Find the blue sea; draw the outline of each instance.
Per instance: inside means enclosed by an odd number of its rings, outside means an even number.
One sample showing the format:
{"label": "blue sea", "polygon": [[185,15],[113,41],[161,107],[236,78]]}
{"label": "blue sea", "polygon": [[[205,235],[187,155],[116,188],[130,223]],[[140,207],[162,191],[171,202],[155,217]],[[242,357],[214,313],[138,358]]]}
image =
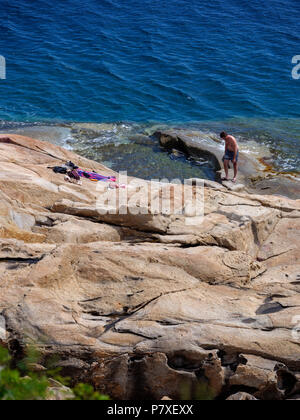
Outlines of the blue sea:
{"label": "blue sea", "polygon": [[300,79],[292,78],[293,57],[300,54],[300,0],[97,0],[65,0],[61,2],[46,0],[1,0],[0,53],[6,60],[6,80],[0,80],[0,118],[2,130],[41,127],[44,131],[46,126],[79,123],[99,124],[97,134],[90,142],[91,136],[73,136],[74,130],[66,137],[72,147],[90,155],[100,154],[103,143],[132,137],[133,133],[144,134],[151,127],[162,125],[216,133],[224,127],[251,144],[263,145],[269,148],[279,169],[290,171],[300,170]]}

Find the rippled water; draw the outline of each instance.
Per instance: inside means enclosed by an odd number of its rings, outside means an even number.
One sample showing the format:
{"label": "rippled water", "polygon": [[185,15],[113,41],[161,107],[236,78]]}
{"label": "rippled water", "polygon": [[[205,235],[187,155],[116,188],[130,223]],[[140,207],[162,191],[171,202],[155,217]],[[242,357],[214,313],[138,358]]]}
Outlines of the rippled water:
{"label": "rippled water", "polygon": [[[0,80],[0,118],[3,130],[8,129],[8,121],[18,122],[17,127],[22,126],[22,122],[50,124],[61,122],[113,123],[116,130],[123,133],[118,137],[114,130],[105,130],[92,140],[84,136],[73,140],[71,133],[59,131],[56,139],[98,158],[111,161],[112,166],[123,167],[127,162],[136,161],[131,168],[142,171],[147,161],[147,152],[152,156],[148,159],[149,171],[159,172],[163,163],[160,159],[169,159],[170,170],[176,162],[179,173],[182,162],[179,157],[162,156],[156,145],[138,145],[130,140],[127,129],[123,130],[122,125],[130,127],[130,134],[145,134],[147,128],[163,124],[216,133],[224,128],[239,136],[240,141],[249,141],[249,151],[265,144],[270,148],[278,167],[287,170],[299,170],[300,156],[300,81],[292,78],[292,57],[300,53],[299,46],[300,35],[299,30],[300,4],[298,0],[273,0],[268,2],[239,0],[159,0],[85,0],[67,0],[59,3],[48,0],[36,0],[31,3],[24,0],[1,0],[0,53],[7,60],[7,80]],[[210,167],[204,164],[195,169],[209,176]],[[194,163],[187,162],[186,171],[195,170]],[[118,145],[120,137],[131,146]],[[114,142],[116,147],[103,146]]]}

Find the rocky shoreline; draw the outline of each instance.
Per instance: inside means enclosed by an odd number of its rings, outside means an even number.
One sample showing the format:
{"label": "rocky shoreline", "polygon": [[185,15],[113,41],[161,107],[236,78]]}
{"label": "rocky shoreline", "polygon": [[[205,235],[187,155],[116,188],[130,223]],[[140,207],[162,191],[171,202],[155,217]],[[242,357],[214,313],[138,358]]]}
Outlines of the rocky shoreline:
{"label": "rocky shoreline", "polygon": [[[161,124],[140,125],[116,123],[106,124],[80,123],[66,123],[47,125],[40,123],[33,124],[23,124],[8,125],[8,133],[5,131],[5,126],[0,129],[2,133],[17,134],[55,144],[74,151],[78,154],[92,160],[102,163],[116,171],[125,170],[132,176],[148,179],[156,178],[179,179],[183,180],[194,177],[211,179],[220,182],[221,174],[218,169],[223,166],[221,160],[224,153],[224,145],[217,133],[223,126],[208,128],[181,126],[169,126]],[[245,135],[237,135],[240,147],[240,159],[239,184],[243,186],[234,189],[256,194],[281,195],[289,198],[296,199],[300,196],[300,183],[299,172],[295,172],[295,164],[286,166],[282,161],[291,160],[291,156],[286,156],[276,149],[276,140],[273,148],[261,139]],[[230,182],[227,187],[234,187]]]}
{"label": "rocky shoreline", "polygon": [[[275,170],[270,163],[267,162],[267,158],[254,156],[240,150],[239,169],[239,187],[235,186],[231,183],[226,183],[226,187],[234,191],[246,191],[252,194],[274,194],[296,199],[300,196],[300,184],[298,174],[294,173],[281,173]],[[160,143],[162,147],[168,150],[178,150],[187,156],[192,158],[203,157],[207,158],[211,163],[216,173],[220,175],[216,178],[221,179],[222,158],[225,150],[220,145],[215,138],[205,136],[202,140],[194,140],[195,134],[186,130],[165,130],[163,131],[156,131],[153,135]]]}
{"label": "rocky shoreline", "polygon": [[[0,136],[1,167],[0,210],[0,314],[4,321],[0,325],[0,343],[7,346],[16,359],[21,358],[28,346],[34,343],[39,348],[45,365],[54,356],[58,358],[57,365],[75,382],[86,381],[94,385],[96,389],[118,399],[160,399],[164,397],[179,399],[188,393],[190,398],[197,398],[200,389],[204,384],[216,399],[300,399],[300,341],[299,328],[300,306],[300,201],[277,195],[262,195],[264,190],[251,192],[247,183],[247,168],[243,166],[245,191],[231,191],[218,183],[206,181],[204,191],[204,220],[202,224],[185,223],[194,217],[182,203],[182,185],[172,185],[171,192],[173,213],[151,210],[151,203],[140,215],[122,214],[117,202],[115,214],[103,214],[99,210],[99,196],[114,194],[104,183],[100,186],[87,180],[81,186],[66,183],[63,176],[52,172],[47,168],[70,160],[82,167],[108,175],[114,173],[102,165],[86,159],[52,144],[11,134]],[[186,148],[177,136],[156,133],[165,147]],[[170,184],[158,184],[156,194],[163,201],[170,191]],[[128,202],[124,205],[128,210],[135,191],[128,188]],[[217,169],[219,157],[213,150],[205,149],[204,153],[213,155]],[[190,192],[195,195],[197,188],[191,182]],[[291,197],[299,186],[293,181]],[[190,153],[191,147],[183,151]]]}

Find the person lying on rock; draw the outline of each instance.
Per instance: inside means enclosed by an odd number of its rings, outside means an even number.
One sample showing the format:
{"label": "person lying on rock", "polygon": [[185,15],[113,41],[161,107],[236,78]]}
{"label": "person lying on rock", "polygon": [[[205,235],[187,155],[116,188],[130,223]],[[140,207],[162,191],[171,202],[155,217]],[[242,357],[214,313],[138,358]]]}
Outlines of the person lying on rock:
{"label": "person lying on rock", "polygon": [[237,178],[238,170],[239,146],[238,148],[237,140],[233,137],[234,136],[229,135],[225,132],[221,132],[220,136],[224,141],[225,139],[225,154],[223,158],[225,174],[225,178],[221,178],[225,181],[229,181],[229,162],[232,161],[234,169],[234,177],[231,181],[235,183]]}

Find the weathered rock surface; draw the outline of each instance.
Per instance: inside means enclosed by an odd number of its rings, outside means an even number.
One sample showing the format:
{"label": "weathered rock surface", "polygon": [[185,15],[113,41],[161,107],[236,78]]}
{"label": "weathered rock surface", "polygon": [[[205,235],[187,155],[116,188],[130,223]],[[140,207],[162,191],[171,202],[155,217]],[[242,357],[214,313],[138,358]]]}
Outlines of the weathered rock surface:
{"label": "weathered rock surface", "polygon": [[[292,399],[300,393],[300,234],[300,201],[273,196],[252,195],[242,192],[230,192],[219,184],[205,182],[203,217],[196,216],[183,198],[184,188],[179,185],[155,184],[150,195],[146,189],[149,183],[139,181],[138,191],[132,184],[125,190],[128,196],[125,202],[119,194],[113,202],[115,190],[109,190],[106,183],[96,184],[84,179],[82,186],[65,183],[63,175],[56,174],[46,168],[70,160],[82,167],[106,174],[112,173],[106,168],[53,145],[21,136],[0,136],[1,183],[0,191],[0,342],[8,346],[17,359],[28,344],[36,343],[41,351],[44,366],[56,354],[63,372],[77,381],[89,381],[99,390],[119,399],[142,398],[168,398],[198,397],[205,387],[216,396],[232,399],[249,399],[243,394],[229,396],[241,392],[246,392],[256,399]],[[201,196],[199,188],[191,183],[189,190],[191,200]],[[135,210],[138,204],[142,214],[133,214],[122,210]],[[159,207],[150,205],[158,198]],[[112,214],[105,214],[104,210],[109,208]]]}

